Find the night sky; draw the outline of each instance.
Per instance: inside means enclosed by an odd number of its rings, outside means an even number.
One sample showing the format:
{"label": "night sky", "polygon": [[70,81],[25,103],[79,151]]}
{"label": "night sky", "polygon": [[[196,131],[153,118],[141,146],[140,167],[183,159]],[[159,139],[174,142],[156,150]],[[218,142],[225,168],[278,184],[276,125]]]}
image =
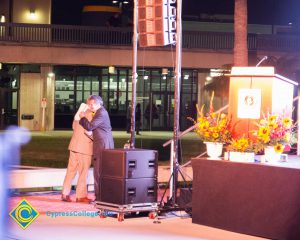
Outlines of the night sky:
{"label": "night sky", "polygon": [[[300,25],[300,0],[248,0],[248,23],[253,24],[268,24],[287,25],[290,21],[295,25]],[[111,0],[52,0],[52,24],[81,25],[81,16],[83,5],[105,5],[105,3],[111,3]],[[233,15],[234,9],[234,0],[182,0],[182,16],[198,16],[202,13],[211,14],[229,14]],[[132,0],[128,1],[132,3]]]}

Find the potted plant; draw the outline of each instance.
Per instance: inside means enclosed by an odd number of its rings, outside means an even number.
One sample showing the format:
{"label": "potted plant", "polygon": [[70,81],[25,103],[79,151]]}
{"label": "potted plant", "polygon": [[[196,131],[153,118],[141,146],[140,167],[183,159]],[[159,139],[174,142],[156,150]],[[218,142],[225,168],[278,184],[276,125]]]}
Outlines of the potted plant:
{"label": "potted plant", "polygon": [[257,125],[258,129],[254,133],[257,138],[258,150],[264,150],[265,156],[265,161],[279,161],[282,151],[289,151],[292,141],[292,134],[295,126],[291,118],[283,115],[284,114],[268,114],[263,116],[264,117],[258,121]]}
{"label": "potted plant", "polygon": [[236,139],[232,139],[227,147],[227,154],[226,158],[231,161],[246,162],[253,162],[255,161],[254,156],[255,158],[256,145],[250,138],[243,136]]}
{"label": "potted plant", "polygon": [[224,113],[218,112],[214,112],[212,106],[212,101],[213,97],[212,95],[210,107],[210,112],[206,115],[203,113],[204,105],[202,107],[200,111],[197,104],[198,117],[196,122],[193,118],[189,118],[196,126],[195,131],[199,137],[201,141],[202,141],[206,144],[208,156],[213,159],[218,159],[222,154],[223,144],[228,143],[231,138],[231,130],[230,132],[231,124],[231,118]]}

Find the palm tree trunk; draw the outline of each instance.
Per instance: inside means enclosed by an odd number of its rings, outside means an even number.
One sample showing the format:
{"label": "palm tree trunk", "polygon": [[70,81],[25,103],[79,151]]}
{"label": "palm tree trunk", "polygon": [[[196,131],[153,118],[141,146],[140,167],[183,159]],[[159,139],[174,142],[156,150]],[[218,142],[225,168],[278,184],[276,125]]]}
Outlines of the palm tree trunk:
{"label": "palm tree trunk", "polygon": [[234,66],[248,66],[248,57],[247,36],[247,0],[235,0],[234,19]]}

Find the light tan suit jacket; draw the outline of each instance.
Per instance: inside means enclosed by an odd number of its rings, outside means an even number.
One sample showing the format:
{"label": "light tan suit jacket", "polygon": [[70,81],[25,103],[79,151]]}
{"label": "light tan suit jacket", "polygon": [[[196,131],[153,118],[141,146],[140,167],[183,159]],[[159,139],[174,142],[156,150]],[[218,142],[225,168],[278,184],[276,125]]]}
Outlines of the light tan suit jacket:
{"label": "light tan suit jacket", "polygon": [[72,125],[73,131],[73,133],[68,149],[71,151],[91,156],[93,153],[93,141],[85,134],[85,130],[79,123],[79,121],[74,120]]}
{"label": "light tan suit jacket", "polygon": [[[87,197],[87,181],[88,171],[90,167],[93,153],[93,141],[85,134],[85,130],[79,123],[79,121],[73,120],[73,134],[68,148],[70,152],[68,166],[66,175],[64,180],[62,194],[65,195],[70,195],[72,181],[74,178],[77,172],[79,173],[78,180],[76,188],[76,198],[82,198]],[[87,118],[90,120],[92,119],[92,112],[88,111],[86,113]]]}

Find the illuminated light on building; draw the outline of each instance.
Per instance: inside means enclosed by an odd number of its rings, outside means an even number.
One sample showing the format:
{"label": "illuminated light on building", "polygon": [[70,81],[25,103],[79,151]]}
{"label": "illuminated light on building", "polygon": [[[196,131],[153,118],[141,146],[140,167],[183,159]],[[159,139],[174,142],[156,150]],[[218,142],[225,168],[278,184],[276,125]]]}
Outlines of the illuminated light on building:
{"label": "illuminated light on building", "polygon": [[168,69],[167,68],[163,68],[162,71],[162,75],[167,75],[168,73]]}
{"label": "illuminated light on building", "polygon": [[110,74],[114,74],[115,72],[115,67],[113,66],[109,66],[108,71]]}
{"label": "illuminated light on building", "polygon": [[48,77],[54,77],[56,75],[52,72],[49,72],[48,75]]}
{"label": "illuminated light on building", "polygon": [[0,20],[1,23],[3,23],[7,20],[5,20],[5,15],[1,15]]}
{"label": "illuminated light on building", "polygon": [[38,19],[37,18],[36,12],[35,9],[30,9],[29,14],[29,19],[34,20]]}
{"label": "illuminated light on building", "polygon": [[206,79],[207,81],[211,81],[212,79],[212,77],[211,76],[207,76]]}

